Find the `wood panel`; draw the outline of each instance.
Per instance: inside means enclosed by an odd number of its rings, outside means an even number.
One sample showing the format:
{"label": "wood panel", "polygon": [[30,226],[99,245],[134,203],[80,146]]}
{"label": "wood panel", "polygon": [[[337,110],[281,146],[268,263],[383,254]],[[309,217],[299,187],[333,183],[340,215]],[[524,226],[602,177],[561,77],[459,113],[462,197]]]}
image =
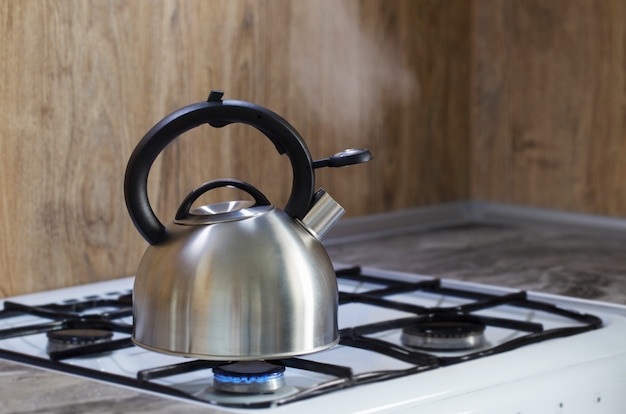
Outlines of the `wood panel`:
{"label": "wood panel", "polygon": [[[376,158],[368,165],[319,173],[317,181],[345,206],[350,216],[415,207],[424,204],[467,198],[469,71],[469,3],[463,0],[441,2],[402,0],[333,1],[241,0],[130,2],[119,0],[25,0],[0,2],[0,206],[3,231],[0,240],[0,297],[133,274],[145,245],[128,219],[122,193],[125,164],[138,139],[163,116],[182,106],[205,99],[210,89],[224,89],[228,99],[248,100],[268,107],[284,116],[302,133],[314,157],[323,157],[344,148],[358,146],[370,147]],[[288,198],[291,177],[289,166],[263,137],[250,128],[233,125],[218,131],[207,126],[190,132],[167,148],[154,166],[149,181],[149,195],[159,217],[168,222],[185,193],[207,179],[231,176],[253,182],[279,206]],[[217,192],[213,199],[235,196],[228,192]]]}
{"label": "wood panel", "polygon": [[473,9],[472,119],[472,196],[479,199],[615,216],[626,216],[626,99],[626,3],[620,0],[593,1],[589,0],[475,0]]}

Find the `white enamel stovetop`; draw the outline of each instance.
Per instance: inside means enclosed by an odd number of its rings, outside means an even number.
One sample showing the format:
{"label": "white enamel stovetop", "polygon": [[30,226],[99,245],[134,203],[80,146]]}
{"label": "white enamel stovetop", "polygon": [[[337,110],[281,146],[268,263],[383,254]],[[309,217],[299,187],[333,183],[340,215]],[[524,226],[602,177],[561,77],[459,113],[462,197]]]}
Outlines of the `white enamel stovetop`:
{"label": "white enamel stovetop", "polygon": [[[352,387],[281,406],[259,409],[231,408],[195,402],[190,403],[204,405],[209,412],[329,413],[333,412],[384,413],[430,413],[531,414],[542,413],[622,413],[626,407],[626,307],[531,292],[530,298],[601,317],[603,324],[602,328],[564,338],[558,338],[526,346],[512,351],[394,379]],[[153,353],[137,347],[130,347],[103,357],[69,359],[62,362],[111,372],[133,378],[137,370],[189,360],[182,358]],[[400,369],[411,366],[401,361],[352,347],[339,346],[305,357],[315,361],[353,367],[354,373]],[[93,295],[105,297],[125,292],[132,288],[132,277],[12,298],[11,301],[34,305]],[[360,303],[340,305],[339,328],[343,328],[410,316],[403,312]],[[564,323],[561,317],[501,305],[495,310],[480,311],[486,316],[515,318],[519,320],[543,323],[546,329],[559,327]],[[45,334],[0,340],[0,349],[23,353],[45,358]],[[394,300],[426,306],[452,307],[462,304],[466,300],[425,293],[393,295]],[[204,372],[180,375],[157,381],[183,389],[202,394],[210,381],[210,375]],[[286,368],[286,380],[296,389],[329,379],[321,375]],[[460,288],[501,295],[513,292],[513,290],[447,280],[442,285],[452,288]],[[503,328],[487,328],[486,337],[489,346],[512,340],[517,334]],[[366,268],[369,275],[406,281],[427,280],[431,278],[408,274]],[[19,325],[40,322],[41,318],[21,316],[0,320],[0,330]],[[375,288],[367,283],[346,280],[340,282],[340,292],[357,292]],[[399,344],[399,333],[395,330],[373,335],[377,339]],[[123,338],[127,334],[116,334],[115,338]]]}

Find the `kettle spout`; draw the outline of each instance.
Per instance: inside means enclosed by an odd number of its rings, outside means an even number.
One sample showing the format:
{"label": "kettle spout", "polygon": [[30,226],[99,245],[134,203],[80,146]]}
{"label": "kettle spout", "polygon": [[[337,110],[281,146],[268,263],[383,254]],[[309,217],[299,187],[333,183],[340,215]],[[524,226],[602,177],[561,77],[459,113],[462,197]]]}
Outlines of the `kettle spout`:
{"label": "kettle spout", "polygon": [[320,241],[327,233],[339,220],[343,215],[345,211],[342,206],[337,203],[331,196],[322,189],[316,191],[311,208],[301,221],[307,230]]}

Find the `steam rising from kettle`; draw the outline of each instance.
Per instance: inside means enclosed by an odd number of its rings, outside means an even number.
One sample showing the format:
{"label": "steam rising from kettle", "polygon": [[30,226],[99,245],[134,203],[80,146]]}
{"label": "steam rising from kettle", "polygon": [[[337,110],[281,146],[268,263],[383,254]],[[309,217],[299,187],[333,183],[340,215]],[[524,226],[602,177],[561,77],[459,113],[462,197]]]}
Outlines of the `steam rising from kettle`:
{"label": "steam rising from kettle", "polygon": [[[364,149],[350,149],[314,162],[303,140],[291,125],[278,115],[263,107],[243,101],[222,100],[223,91],[212,91],[207,101],[186,106],[165,117],[142,138],[129,159],[125,179],[125,198],[130,217],[143,237],[150,243],[136,273],[133,297],[134,325],[133,340],[137,345],[159,352],[216,360],[253,360],[286,357],[314,352],[334,345],[339,341],[337,325],[338,289],[332,264],[320,240],[343,214],[343,209],[322,189],[315,192],[315,168],[338,167],[369,161],[371,153]],[[173,221],[165,227],[152,211],[147,194],[148,174],[154,161],[167,145],[186,131],[206,123],[214,127],[222,127],[232,123],[243,123],[255,127],[271,140],[279,152],[290,157],[293,173],[292,191],[284,211],[274,207],[260,191],[248,183],[233,179],[220,179],[207,182],[195,189],[183,200]],[[203,206],[191,211],[192,202],[208,191],[225,186],[236,187],[250,194],[255,201],[234,201]]]}

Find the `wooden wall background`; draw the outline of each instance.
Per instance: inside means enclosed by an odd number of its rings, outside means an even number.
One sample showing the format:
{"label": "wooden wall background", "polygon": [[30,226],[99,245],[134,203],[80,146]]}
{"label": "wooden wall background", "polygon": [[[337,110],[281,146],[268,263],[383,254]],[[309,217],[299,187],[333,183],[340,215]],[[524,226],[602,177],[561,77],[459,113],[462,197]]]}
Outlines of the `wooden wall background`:
{"label": "wooden wall background", "polygon": [[[304,136],[314,157],[323,157],[347,147],[369,147],[376,158],[368,165],[318,173],[318,181],[354,216],[469,198],[469,143],[470,3],[466,1],[394,0],[341,1],[253,0],[125,1],[75,0],[1,0],[0,5],[0,217],[0,297],[133,274],[146,245],[128,219],[122,193],[124,169],[131,151],[146,131],[167,114],[187,104],[206,99],[210,89],[225,89],[227,99],[248,100],[268,107],[287,118]],[[279,206],[287,199],[291,178],[286,159],[279,158],[270,143],[249,128],[233,126],[219,131],[201,127],[172,144],[154,166],[149,182],[149,194],[156,211],[164,221],[170,221],[179,202],[190,189],[209,179],[232,176],[253,182]],[[234,194],[216,192],[216,197],[231,199]]]}
{"label": "wooden wall background", "polygon": [[626,3],[622,0],[474,0],[472,12],[472,99],[471,112],[472,134],[472,164],[471,195],[479,199],[596,214],[626,217]]}
{"label": "wooden wall background", "polygon": [[[122,192],[125,164],[136,143],[153,124],[177,108],[205,99],[210,89],[224,89],[228,99],[248,100],[270,108],[288,119],[303,135],[314,157],[322,157],[351,146],[369,147],[376,158],[367,165],[318,172],[318,182],[346,207],[350,217],[469,198],[615,216],[626,217],[626,4],[621,0],[314,0],[202,0],[143,2],[84,0],[2,0],[0,4],[0,217],[0,297],[133,274],[145,245],[127,217]],[[150,197],[159,216],[167,222],[188,190],[209,179],[232,176],[253,182],[279,206],[287,200],[291,177],[286,159],[279,158],[268,141],[247,127],[233,126],[220,131],[200,127],[172,144],[154,166],[149,183]],[[205,200],[231,199],[237,195],[224,190]]]}

